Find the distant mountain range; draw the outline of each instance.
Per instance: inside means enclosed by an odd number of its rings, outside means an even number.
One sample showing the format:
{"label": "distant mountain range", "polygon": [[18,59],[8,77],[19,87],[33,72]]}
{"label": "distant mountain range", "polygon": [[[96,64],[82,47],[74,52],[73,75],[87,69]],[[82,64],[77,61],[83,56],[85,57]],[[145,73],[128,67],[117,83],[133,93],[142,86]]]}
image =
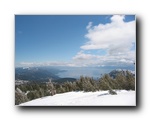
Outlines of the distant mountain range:
{"label": "distant mountain range", "polygon": [[110,77],[115,78],[116,78],[116,76],[120,73],[124,75],[125,77],[127,75],[127,71],[130,72],[134,77],[135,75],[135,71],[128,70],[124,69],[118,69],[114,70],[109,73]]}
{"label": "distant mountain range", "polygon": [[[61,72],[65,72],[68,70],[60,70],[59,68],[47,67],[28,67],[24,68],[22,67],[18,67],[20,68],[15,68],[15,80],[19,80],[32,81],[37,81],[41,82],[39,81],[45,82],[43,81],[47,82],[50,78],[53,82],[57,82],[61,83],[66,81],[70,81],[72,82],[76,80],[77,78],[65,76],[61,78],[59,77],[59,73],[64,74]],[[115,69],[117,70],[113,70],[108,74],[113,78],[115,78],[116,77],[118,73],[122,73],[124,75],[128,74],[126,72],[127,70],[123,69]],[[135,72],[130,70],[128,70],[134,77],[135,76]],[[76,72],[76,68],[73,72]],[[88,70],[87,75],[89,72]],[[79,74],[83,75],[82,73]],[[96,70],[99,71],[99,69]],[[80,76],[81,75],[77,76],[80,77]]]}
{"label": "distant mountain range", "polygon": [[15,80],[27,80],[31,81],[29,80],[38,81],[48,81],[48,79],[59,79],[59,76],[57,74],[60,72],[64,72],[59,70],[58,69],[46,67],[32,67],[24,68],[20,67],[22,68],[15,68]]}

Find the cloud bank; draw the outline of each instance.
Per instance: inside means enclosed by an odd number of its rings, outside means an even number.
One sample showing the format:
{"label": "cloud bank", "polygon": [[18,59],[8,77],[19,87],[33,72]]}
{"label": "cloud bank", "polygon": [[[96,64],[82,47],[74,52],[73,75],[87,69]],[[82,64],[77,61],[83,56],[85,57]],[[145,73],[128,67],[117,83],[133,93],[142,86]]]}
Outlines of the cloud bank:
{"label": "cloud bank", "polygon": [[133,44],[135,41],[135,21],[127,22],[122,21],[124,20],[125,16],[123,16],[115,15],[110,18],[111,19],[111,23],[104,24],[100,24],[96,26],[92,26],[91,21],[88,25],[87,27],[88,33],[84,36],[88,39],[87,43],[84,44],[86,45],[81,46],[81,49],[85,50],[100,49],[105,49],[107,50],[109,54],[123,53],[129,51],[132,46],[132,42]]}
{"label": "cloud bank", "polygon": [[[85,35],[85,39],[86,37],[88,41],[83,45],[81,46],[82,54],[80,51],[74,58],[73,56],[73,60],[80,61],[82,62],[84,58],[85,61],[89,61],[89,65],[92,63],[96,65],[122,65],[133,64],[133,63],[135,60],[135,52],[134,48],[135,42],[135,21],[125,22],[124,23],[125,16],[121,15],[115,15],[110,18],[111,22],[106,24],[100,24],[93,26],[92,27],[92,22],[89,22],[89,23],[86,28],[88,31],[89,32]],[[102,50],[106,52],[106,54],[104,55],[98,54],[100,55],[89,54],[85,54],[83,51],[91,51],[94,50]]]}

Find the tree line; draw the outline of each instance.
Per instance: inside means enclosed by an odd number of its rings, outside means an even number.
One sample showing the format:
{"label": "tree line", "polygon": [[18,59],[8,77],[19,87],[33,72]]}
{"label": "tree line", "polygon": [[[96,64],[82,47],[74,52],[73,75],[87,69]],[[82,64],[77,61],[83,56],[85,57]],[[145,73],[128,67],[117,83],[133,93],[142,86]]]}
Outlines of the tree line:
{"label": "tree line", "polygon": [[125,75],[121,73],[117,74],[118,75],[114,78],[110,77],[109,74],[106,74],[102,76],[99,80],[94,80],[92,77],[82,76],[77,80],[73,82],[69,82],[67,81],[63,83],[57,83],[49,81],[50,82],[44,83],[38,83],[34,82],[21,85],[16,85],[15,88],[15,104],[17,105],[21,103],[29,101],[34,99],[39,98],[46,96],[50,96],[61,93],[73,91],[81,91],[88,92],[92,91],[93,92],[101,90],[109,90],[109,93],[112,94],[116,94],[114,90],[113,92],[114,89],[122,90],[120,89],[131,90],[135,90],[135,78],[128,70],[126,75]]}

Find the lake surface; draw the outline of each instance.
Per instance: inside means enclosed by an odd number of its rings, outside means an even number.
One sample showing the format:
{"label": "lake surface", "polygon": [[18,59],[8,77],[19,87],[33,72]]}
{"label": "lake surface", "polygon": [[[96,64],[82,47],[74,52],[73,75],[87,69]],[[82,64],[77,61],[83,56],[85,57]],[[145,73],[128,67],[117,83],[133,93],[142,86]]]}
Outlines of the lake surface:
{"label": "lake surface", "polygon": [[128,67],[126,68],[122,67],[124,68],[119,67],[121,68],[111,67],[107,68],[109,67],[69,67],[63,68],[64,67],[60,68],[58,68],[64,71],[57,74],[57,75],[62,78],[67,77],[75,78],[79,78],[82,74],[83,76],[94,77],[92,78],[97,79],[101,77],[102,75],[110,72],[115,69],[125,69],[135,71],[134,67]]}

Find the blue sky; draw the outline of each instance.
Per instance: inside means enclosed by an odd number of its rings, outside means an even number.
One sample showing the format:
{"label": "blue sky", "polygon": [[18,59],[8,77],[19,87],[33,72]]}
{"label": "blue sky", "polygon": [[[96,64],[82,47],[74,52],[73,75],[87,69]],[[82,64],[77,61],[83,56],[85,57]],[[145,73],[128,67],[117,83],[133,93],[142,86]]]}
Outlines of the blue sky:
{"label": "blue sky", "polygon": [[135,15],[129,15],[125,16],[123,15],[15,15],[15,58],[16,66],[43,66],[47,65],[52,66],[90,66],[123,65],[130,65],[135,59]]}

